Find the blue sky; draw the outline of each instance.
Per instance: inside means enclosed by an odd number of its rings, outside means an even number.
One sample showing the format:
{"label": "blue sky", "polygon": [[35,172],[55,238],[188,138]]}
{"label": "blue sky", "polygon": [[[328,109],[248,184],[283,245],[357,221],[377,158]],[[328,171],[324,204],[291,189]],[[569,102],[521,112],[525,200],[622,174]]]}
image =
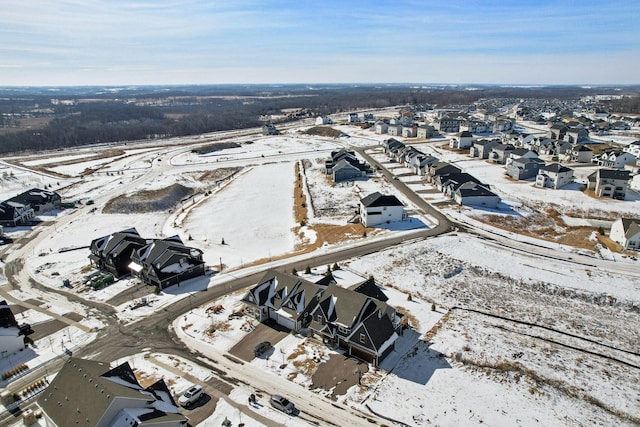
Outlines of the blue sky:
{"label": "blue sky", "polygon": [[180,1],[120,0],[3,0],[0,12],[0,85],[102,85],[259,83],[475,83],[516,84],[640,84],[640,0],[580,1],[508,1],[350,0],[295,1],[273,0],[184,0]]}

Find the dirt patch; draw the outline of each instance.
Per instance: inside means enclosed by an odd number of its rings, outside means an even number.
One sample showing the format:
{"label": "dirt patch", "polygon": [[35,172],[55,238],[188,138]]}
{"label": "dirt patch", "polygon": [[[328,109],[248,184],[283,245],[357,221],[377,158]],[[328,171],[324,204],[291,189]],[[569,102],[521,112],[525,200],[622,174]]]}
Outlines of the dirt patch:
{"label": "dirt patch", "polygon": [[243,169],[240,167],[232,167],[230,168],[221,168],[210,170],[198,175],[196,178],[198,181],[208,183],[212,182],[215,183],[229,178],[233,176]]}
{"label": "dirt patch", "polygon": [[317,136],[331,137],[336,138],[338,137],[343,133],[340,131],[327,126],[316,126],[306,130],[305,134]]}
{"label": "dirt patch", "polygon": [[140,213],[164,211],[174,208],[179,202],[194,194],[194,190],[179,184],[174,184],[170,186],[162,189],[141,191],[135,194],[128,196],[120,196],[110,200],[103,209],[103,213]]}
{"label": "dirt patch", "polygon": [[347,390],[354,385],[358,384],[360,375],[368,372],[368,365],[356,359],[339,354],[332,354],[328,361],[318,365],[316,370],[312,377],[312,384],[311,388],[321,388],[327,391],[332,390],[331,398],[335,399],[338,396],[346,394]]}

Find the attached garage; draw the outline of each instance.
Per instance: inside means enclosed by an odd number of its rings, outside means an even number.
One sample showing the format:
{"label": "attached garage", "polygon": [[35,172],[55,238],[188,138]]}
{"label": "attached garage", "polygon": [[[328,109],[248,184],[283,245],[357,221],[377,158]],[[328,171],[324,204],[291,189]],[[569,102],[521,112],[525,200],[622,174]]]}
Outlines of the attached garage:
{"label": "attached garage", "polygon": [[366,351],[353,346],[351,346],[350,349],[350,355],[358,358],[368,363],[376,364],[375,363],[375,355],[370,353]]}
{"label": "attached garage", "polygon": [[280,325],[285,328],[291,330],[295,330],[296,328],[295,321],[287,314],[280,311],[270,310],[269,317],[274,320]]}

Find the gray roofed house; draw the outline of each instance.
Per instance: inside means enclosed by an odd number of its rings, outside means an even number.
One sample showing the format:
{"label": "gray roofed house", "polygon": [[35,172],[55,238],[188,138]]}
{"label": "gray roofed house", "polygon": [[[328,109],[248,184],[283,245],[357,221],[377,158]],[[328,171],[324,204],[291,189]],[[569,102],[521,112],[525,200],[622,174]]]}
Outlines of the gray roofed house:
{"label": "gray roofed house", "polygon": [[462,169],[450,163],[442,161],[437,162],[433,163],[429,166],[426,176],[428,182],[434,182],[437,176],[452,173],[461,173]]}
{"label": "gray roofed house", "polygon": [[490,160],[496,163],[504,164],[509,156],[509,153],[514,150],[515,150],[515,146],[512,144],[498,144],[492,148],[489,157]]}
{"label": "gray roofed house", "polygon": [[490,153],[492,148],[500,144],[497,140],[493,140],[481,139],[482,140],[477,140],[473,142],[473,144],[470,148],[470,157],[477,157],[481,159],[488,159]]}
{"label": "gray roofed house", "polygon": [[89,259],[98,268],[107,270],[116,277],[122,277],[131,273],[128,267],[131,261],[131,257],[133,252],[149,243],[149,240],[141,237],[135,228],[128,229],[95,239],[91,242]]}
{"label": "gray roofed house", "polygon": [[32,188],[8,200],[30,206],[35,212],[46,212],[60,208],[61,198],[59,194],[53,191],[45,190],[37,188]]}
{"label": "gray roofed house", "polygon": [[558,163],[553,163],[540,168],[536,177],[535,185],[539,187],[558,189],[572,182],[573,180],[573,169],[569,168]]}
{"label": "gray roofed house", "polygon": [[205,265],[202,251],[196,248],[185,246],[178,235],[163,239],[156,239],[139,248],[131,255],[129,264],[127,266],[133,274],[145,283],[162,289],[182,282],[205,274]]}
{"label": "gray roofed house", "polygon": [[486,187],[480,184],[473,182],[467,182],[456,189],[453,194],[453,198],[459,205],[470,206],[476,206],[496,209],[501,200],[499,196],[491,191]]}
{"label": "gray roofed house", "polygon": [[0,202],[0,225],[14,227],[27,224],[36,215],[30,205],[10,200],[6,201]]}
{"label": "gray roofed house", "polygon": [[42,408],[46,426],[64,427],[77,425],[102,427],[115,426],[156,426],[177,427],[187,425],[189,419],[181,414],[175,403],[168,388],[162,379],[146,388],[139,384],[127,361],[113,369],[107,363],[70,357],[50,384],[40,395],[36,403]]}
{"label": "gray roofed house", "polygon": [[384,195],[378,192],[375,192],[361,199],[359,206],[360,222],[366,227],[371,227],[385,223],[402,221],[406,219],[406,214],[403,203],[393,195]]}
{"label": "gray roofed house", "polygon": [[312,313],[311,329],[322,337],[326,343],[344,349],[348,355],[357,357],[377,366],[394,348],[394,343],[401,331],[401,318],[391,306],[367,296],[335,285],[329,285],[323,292],[319,302]]}
{"label": "gray roofed house", "polygon": [[325,286],[314,283],[297,276],[272,270],[268,270],[260,281],[246,293],[242,299],[247,313],[259,321],[262,322],[268,319],[272,319],[285,328],[296,331],[307,328],[311,321],[310,312],[314,309]]}
{"label": "gray roofed house", "polygon": [[570,157],[572,161],[580,163],[592,163],[593,153],[592,149],[587,146],[583,144],[579,144],[573,146],[570,152]]}
{"label": "gray roofed house", "polygon": [[629,171],[625,170],[609,169],[599,169],[588,176],[588,189],[594,190],[597,197],[607,197],[622,200],[624,200],[626,196],[626,191],[630,178]]}
{"label": "gray roofed house", "polygon": [[640,218],[620,218],[612,224],[609,235],[610,239],[621,245],[626,249],[638,251],[640,250]]}
{"label": "gray roofed house", "polygon": [[540,169],[546,164],[542,159],[534,158],[517,158],[509,162],[507,166],[507,175],[518,180],[523,180],[535,177]]}

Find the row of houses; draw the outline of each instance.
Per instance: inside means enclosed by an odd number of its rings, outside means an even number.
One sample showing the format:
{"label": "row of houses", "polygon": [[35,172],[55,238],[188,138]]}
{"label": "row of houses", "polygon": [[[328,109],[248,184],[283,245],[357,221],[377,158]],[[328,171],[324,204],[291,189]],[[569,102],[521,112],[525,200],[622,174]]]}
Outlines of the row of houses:
{"label": "row of houses", "polygon": [[395,341],[402,332],[405,323],[401,314],[385,302],[389,300],[372,278],[348,288],[344,288],[336,284],[331,275],[325,276],[316,283],[297,276],[272,270],[266,272],[262,279],[246,293],[242,299],[246,313],[261,322],[271,319],[281,326],[292,331],[315,335],[322,338],[327,345],[341,349],[348,355],[361,359],[376,366],[395,348]]}
{"label": "row of houses", "polygon": [[47,212],[55,209],[59,209],[61,205],[61,198],[59,194],[53,191],[45,190],[37,188],[33,188],[4,201],[0,203],[0,225],[14,227],[27,224],[38,214]]}
{"label": "row of houses", "polygon": [[484,183],[467,173],[462,173],[461,169],[456,166],[446,162],[442,162],[436,157],[424,153],[395,139],[391,138],[383,142],[384,153],[390,158],[412,169],[416,175],[424,176],[427,182],[433,183],[437,188],[460,205],[471,206],[478,206],[490,208],[496,208],[500,202],[500,197],[490,190],[490,186]]}
{"label": "row of houses", "polygon": [[205,274],[205,265],[202,251],[196,248],[185,246],[179,236],[175,236],[163,239],[147,239],[142,237],[134,227],[92,240],[90,247],[91,254],[89,256],[90,262],[98,268],[109,272],[118,278],[131,274],[147,284],[155,286],[159,289],[163,289],[167,287]]}

